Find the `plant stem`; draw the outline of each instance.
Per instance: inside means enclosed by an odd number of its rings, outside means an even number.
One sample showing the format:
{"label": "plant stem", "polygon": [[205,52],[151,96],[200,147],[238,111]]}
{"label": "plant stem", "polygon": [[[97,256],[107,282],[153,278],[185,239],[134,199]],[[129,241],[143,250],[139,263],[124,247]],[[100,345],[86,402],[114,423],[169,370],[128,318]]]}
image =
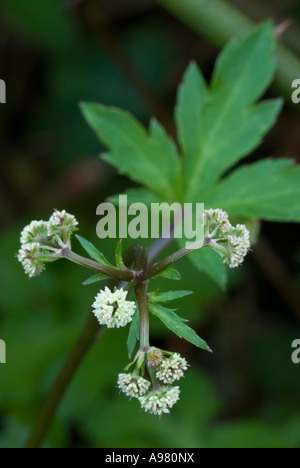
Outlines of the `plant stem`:
{"label": "plant stem", "polygon": [[99,335],[99,324],[97,320],[93,315],[89,315],[88,319],[80,336],[70,353],[57,378],[50,389],[42,405],[25,448],[36,448],[40,447],[47,433],[50,424],[61,400],[65,393],[77,370],[91,346],[98,337]]}
{"label": "plant stem", "polygon": [[[25,448],[37,448],[41,446],[58,407],[78,368],[89,350],[99,335],[99,325],[94,316],[90,315],[79,338],[70,352],[58,376],[49,390],[42,405],[34,424]],[[142,348],[149,348],[149,316],[147,300],[147,282],[140,280],[135,288],[141,318],[140,335],[140,344]],[[133,272],[117,270],[109,267],[105,267],[92,260],[80,256],[71,251],[66,251],[64,257],[87,268],[103,273],[108,274],[108,271],[114,275],[117,272],[122,274],[121,280],[129,282],[127,289],[133,285]],[[142,271],[146,268],[147,262],[147,254],[144,248],[140,246],[135,246],[126,253],[127,261],[131,263],[133,256],[136,256],[135,265],[136,270]],[[156,255],[151,256],[153,260],[158,253],[156,250]],[[163,242],[161,247],[165,247],[165,242]],[[178,252],[171,257],[178,256]],[[186,249],[182,249],[187,255]]]}
{"label": "plant stem", "polygon": [[[233,6],[223,0],[157,0],[157,2],[185,23],[192,29],[209,40],[213,44],[220,48],[224,46],[228,41],[234,37],[240,37],[250,30],[255,23]],[[286,98],[288,103],[292,104],[291,97],[291,84],[295,78],[300,76],[300,59],[284,45],[279,45],[277,49],[277,71],[275,76],[274,85],[275,90]]]}
{"label": "plant stem", "polygon": [[[195,251],[195,248],[183,248],[167,257],[161,261],[151,266],[142,274],[141,279],[142,280],[144,281],[149,279],[155,276],[173,264],[177,261],[189,254]],[[198,249],[205,246],[206,245],[205,241],[203,244],[196,243],[202,246],[197,248]]]}
{"label": "plant stem", "polygon": [[142,349],[150,347],[149,338],[149,314],[148,307],[147,290],[147,286],[146,282],[139,282],[135,287],[135,292],[137,300],[140,317],[140,348]]}
{"label": "plant stem", "polygon": [[133,279],[133,272],[126,270],[121,270],[104,265],[102,265],[97,262],[79,255],[70,250],[66,250],[63,254],[64,258],[65,258],[73,262],[82,266],[104,274],[110,277],[118,280],[129,281]]}
{"label": "plant stem", "polygon": [[148,366],[148,371],[152,382],[153,390],[155,391],[159,391],[161,389],[161,385],[157,377],[156,376],[156,369],[154,367]]}
{"label": "plant stem", "polygon": [[[148,348],[150,346],[149,339],[149,313],[148,309],[147,286],[147,282],[143,281],[138,278],[136,284],[134,288],[137,300],[139,313],[140,317],[140,349]],[[140,271],[144,271],[147,265],[148,255],[146,249],[142,246],[138,246],[136,253],[135,270]]]}
{"label": "plant stem", "polygon": [[[49,390],[45,398],[34,424],[25,448],[37,448],[41,446],[50,426],[56,411],[78,368],[89,350],[99,335],[99,324],[93,315],[89,315],[88,319],[79,338],[70,352],[58,376]],[[140,305],[143,315],[141,330],[142,341],[143,347],[149,347],[149,319],[146,288],[147,283],[139,282],[137,294],[140,301]],[[134,246],[125,253],[125,261],[131,264],[133,257],[136,257],[135,268],[142,271],[146,266],[147,260],[147,255],[142,246]],[[72,252],[72,259],[69,258],[71,251],[65,257],[81,265],[99,272],[103,272],[100,264],[91,260],[80,256]],[[156,248],[152,257],[152,261],[159,254]],[[160,247],[166,247],[164,239]],[[130,278],[126,278],[127,282],[133,279],[131,274]],[[160,248],[159,253],[163,250]],[[169,242],[173,241],[170,238]]]}
{"label": "plant stem", "polygon": [[[26,448],[40,448],[51,424],[56,411],[77,370],[87,353],[94,343],[99,337],[103,328],[99,326],[97,319],[93,315],[89,315],[87,320],[79,337],[75,344],[69,353],[65,362],[59,374],[48,391],[46,396],[35,421],[27,442]],[[137,247],[133,246],[126,251],[124,255],[125,262],[132,264],[136,256]],[[87,261],[92,265],[95,263],[97,268],[99,266],[96,262],[76,256]],[[108,286],[112,287],[117,283],[111,280]]]}
{"label": "plant stem", "polygon": [[172,226],[171,235],[170,237],[166,237],[166,238],[161,237],[154,242],[149,249],[148,256],[148,266],[152,265],[153,263],[174,240],[174,226]]}

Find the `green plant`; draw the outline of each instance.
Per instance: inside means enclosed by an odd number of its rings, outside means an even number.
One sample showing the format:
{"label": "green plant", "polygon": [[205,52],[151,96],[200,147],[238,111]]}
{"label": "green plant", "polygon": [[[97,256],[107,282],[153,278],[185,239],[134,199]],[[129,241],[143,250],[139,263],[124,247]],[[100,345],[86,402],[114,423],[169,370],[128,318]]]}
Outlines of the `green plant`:
{"label": "green plant", "polygon": [[[226,264],[235,268],[242,263],[250,247],[250,230],[256,227],[259,219],[296,222],[300,220],[299,189],[299,169],[289,160],[266,160],[236,169],[224,178],[223,176],[254,149],[274,123],[281,107],[281,99],[256,103],[272,80],[275,68],[274,52],[275,42],[273,27],[269,22],[256,28],[242,40],[230,42],[220,56],[209,88],[196,64],[191,64],[179,89],[175,116],[177,125],[180,151],[157,121],[151,121],[149,133],[131,116],[126,112],[96,104],[82,104],[84,117],[110,151],[102,157],[144,187],[127,192],[130,202],[145,202],[190,203],[205,202],[205,216],[197,221],[205,226],[202,243],[187,250],[179,241],[179,250],[159,262],[151,264],[146,249],[137,246],[126,261],[123,259],[121,243],[117,244],[115,264],[110,263],[87,239],[77,236],[79,241],[92,259],[86,259],[71,250],[71,237],[78,224],[74,217],[65,212],[55,212],[48,222],[32,222],[23,232],[21,238],[22,247],[18,256],[30,277],[39,274],[47,262],[66,258],[98,273],[84,283],[88,284],[108,278],[120,282],[114,291],[106,288],[99,293],[93,305],[95,315],[102,326],[119,327],[131,322],[127,345],[131,356],[139,338],[139,349],[126,371],[133,365],[133,372],[119,374],[118,387],[130,397],[138,397],[144,410],[160,415],[170,409],[179,397],[179,388],[168,386],[183,376],[188,364],[179,354],[151,347],[149,339],[149,312],[159,318],[170,330],[202,349],[209,350],[208,345],[171,309],[165,307],[165,303],[188,295],[188,291],[148,292],[149,281],[160,274],[177,280],[180,275],[169,267],[187,254],[196,267],[205,272],[223,288],[226,283]],[[127,301],[127,293],[133,289],[137,300],[138,312],[133,301]],[[151,380],[152,390],[145,374],[146,367]],[[246,223],[232,226],[232,221],[239,223],[240,218]]]}

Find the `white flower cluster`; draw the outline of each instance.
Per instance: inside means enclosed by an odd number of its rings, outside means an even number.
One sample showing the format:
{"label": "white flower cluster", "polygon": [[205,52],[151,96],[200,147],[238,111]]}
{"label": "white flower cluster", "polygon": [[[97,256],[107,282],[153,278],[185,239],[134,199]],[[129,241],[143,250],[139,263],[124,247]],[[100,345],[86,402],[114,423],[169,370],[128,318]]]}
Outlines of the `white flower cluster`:
{"label": "white flower cluster", "polygon": [[243,225],[237,225],[236,227],[228,237],[228,245],[229,257],[224,259],[224,263],[228,264],[231,269],[237,267],[242,263],[250,248],[250,233],[247,228]]}
{"label": "white flower cluster", "polygon": [[44,242],[48,240],[48,223],[45,221],[37,221],[33,220],[29,225],[25,227],[21,233],[20,241],[21,245],[22,246],[33,243],[37,242],[38,243]]}
{"label": "white flower cluster", "polygon": [[184,375],[183,371],[187,370],[188,366],[187,362],[185,358],[181,357],[179,353],[173,353],[169,358],[165,358],[160,362],[158,372],[157,370],[156,376],[159,380],[166,384],[172,384],[176,380],[180,380]]}
{"label": "white flower cluster", "polygon": [[[57,254],[64,245],[70,242],[70,238],[75,229],[78,224],[74,216],[67,213],[65,211],[59,212],[56,209],[49,221],[33,221],[22,230],[20,238],[21,248],[17,255],[18,260],[22,263],[26,274],[28,274],[30,278],[39,275],[45,268],[45,263],[54,261],[59,258]],[[59,228],[61,234],[59,236]]]}
{"label": "white flower cluster", "polygon": [[177,385],[176,387],[165,387],[158,391],[153,391],[144,396],[139,397],[139,400],[143,409],[151,414],[159,415],[160,416],[164,413],[170,413],[170,410],[179,399],[180,389]]}
{"label": "white flower cluster", "polygon": [[109,328],[117,327],[117,328],[126,326],[131,321],[136,309],[135,302],[126,300],[127,295],[127,291],[123,291],[123,289],[117,289],[112,293],[108,287],[105,287],[105,289],[100,291],[96,297],[93,306],[93,312],[101,325],[105,325]]}
{"label": "white flower cluster", "polygon": [[212,248],[222,256],[223,262],[231,268],[235,268],[242,264],[250,248],[250,233],[246,226],[239,224],[235,227],[231,225],[228,215],[225,211],[219,209],[211,210],[206,210],[204,214],[205,236],[208,242],[208,246]]}
{"label": "white flower cluster", "polygon": [[124,393],[131,398],[137,398],[144,395],[148,392],[150,385],[151,385],[149,381],[139,376],[132,374],[121,373],[118,377],[118,381],[117,384],[119,389]]}
{"label": "white flower cluster", "polygon": [[208,232],[211,237],[223,237],[230,229],[232,227],[230,223],[228,214],[224,211],[220,209],[208,209],[210,210],[205,210],[204,215],[204,224]]}
{"label": "white flower cluster", "polygon": [[42,254],[40,248],[40,244],[35,242],[36,243],[31,243],[27,244],[20,249],[17,256],[19,261],[22,263],[25,273],[31,278],[40,274],[45,268],[45,264],[42,258]]}
{"label": "white flower cluster", "polygon": [[48,225],[48,234],[51,238],[51,236],[70,236],[73,232],[77,230],[78,222],[74,216],[66,212],[66,210],[61,211],[55,210],[49,220]]}
{"label": "white flower cluster", "polygon": [[[169,386],[175,381],[184,376],[184,372],[188,367],[187,361],[181,357],[179,353],[171,353],[152,347],[144,352],[138,352],[134,360],[126,369],[136,362],[135,372],[131,373],[121,373],[118,377],[118,386],[122,392],[131,398],[133,397],[138,398],[142,408],[147,412],[160,416],[164,413],[169,413],[174,404],[179,400],[180,390],[178,386],[174,387]],[[151,383],[138,375],[146,362],[153,385],[152,389],[150,390]],[[167,386],[160,386],[158,379]]]}

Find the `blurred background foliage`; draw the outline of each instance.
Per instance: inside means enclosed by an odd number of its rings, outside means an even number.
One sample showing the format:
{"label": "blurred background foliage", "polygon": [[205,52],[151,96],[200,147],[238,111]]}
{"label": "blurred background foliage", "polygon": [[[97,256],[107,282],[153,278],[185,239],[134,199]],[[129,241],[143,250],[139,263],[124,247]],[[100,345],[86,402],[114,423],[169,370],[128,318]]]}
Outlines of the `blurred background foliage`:
{"label": "blurred background foliage", "polygon": [[[196,60],[208,79],[218,51],[150,0],[68,0],[1,0],[0,77],[7,82],[7,104],[0,107],[1,172],[0,177],[1,236],[0,241],[0,338],[7,342],[7,365],[0,365],[0,447],[20,447],[24,444],[44,396],[57,374],[88,316],[98,285],[80,286],[90,273],[64,261],[50,266],[39,278],[28,281],[14,256],[19,247],[19,232],[32,219],[48,218],[54,208],[66,209],[75,214],[80,222],[80,233],[99,246],[95,230],[97,205],[109,196],[130,187],[132,183],[99,160],[98,154],[103,150],[81,116],[77,102],[88,100],[119,106],[130,111],[146,124],[154,114],[173,133],[172,111],[177,87],[189,60]],[[183,260],[179,265],[182,276],[180,289],[195,290],[195,295],[177,301],[182,313],[213,348],[214,354],[210,355],[171,335],[154,319],[152,325],[153,343],[183,353],[192,365],[183,382],[181,402],[171,414],[161,419],[141,413],[137,403],[119,395],[115,387],[117,375],[127,363],[126,344],[127,330],[107,330],[88,353],[65,396],[45,443],[45,447],[180,447],[300,447],[299,367],[291,362],[291,342],[300,336],[300,302],[298,289],[300,277],[299,229],[294,225],[265,223],[262,227],[261,240],[247,260],[245,267],[231,274],[228,290],[224,292]],[[286,105],[276,126],[249,161],[268,156],[293,158],[300,163],[300,113]],[[291,17],[294,23],[284,36],[284,41],[299,54],[300,2],[290,0],[238,1],[233,3],[255,19],[271,17],[278,23]],[[107,241],[100,248],[112,259],[115,242]],[[173,287],[167,280],[155,280],[152,287]]]}

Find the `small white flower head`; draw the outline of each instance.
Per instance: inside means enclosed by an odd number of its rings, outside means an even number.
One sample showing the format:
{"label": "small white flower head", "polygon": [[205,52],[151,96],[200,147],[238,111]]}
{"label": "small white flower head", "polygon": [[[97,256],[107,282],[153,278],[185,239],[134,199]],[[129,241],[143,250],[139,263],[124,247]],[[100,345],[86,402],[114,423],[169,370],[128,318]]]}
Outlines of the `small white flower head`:
{"label": "small white flower head", "polygon": [[28,244],[37,243],[42,243],[48,240],[49,240],[48,231],[48,223],[45,221],[35,221],[35,220],[25,227],[21,233],[20,242],[22,247],[23,246]]}
{"label": "small white flower head", "polygon": [[239,224],[237,224],[235,228],[233,230],[233,235],[237,236],[237,237],[241,238],[245,245],[249,248],[250,246],[250,232],[245,225]]}
{"label": "small white flower head", "polygon": [[163,354],[161,350],[156,348],[150,348],[148,352],[147,353],[147,362],[148,366],[153,367],[157,367],[161,363],[163,356]]}
{"label": "small white flower head", "polygon": [[243,225],[237,225],[236,227],[228,237],[228,244],[227,248],[230,256],[224,258],[224,263],[229,265],[230,268],[235,268],[242,264],[250,248],[250,233],[247,228]]}
{"label": "small white flower head", "polygon": [[121,373],[118,377],[118,381],[117,384],[119,389],[124,393],[131,398],[137,398],[146,394],[148,391],[151,385],[149,381],[139,376],[132,374]]}
{"label": "small white flower head", "polygon": [[250,248],[250,233],[245,225],[239,224],[235,227],[230,224],[228,214],[224,211],[220,209],[211,210],[205,210],[204,217],[205,227],[206,231],[207,245],[216,251],[222,258],[224,263],[228,265],[231,269],[241,265]]}
{"label": "small white flower head", "polygon": [[166,384],[171,384],[175,381],[178,380],[184,376],[184,371],[188,369],[188,364],[185,358],[181,357],[179,353],[174,353],[168,358],[164,358],[161,362],[157,371],[156,376],[159,380]]}
{"label": "small white flower head", "polygon": [[61,211],[55,210],[49,220],[48,225],[48,236],[58,236],[59,238],[63,238],[64,243],[77,229],[78,223],[76,219],[73,215],[66,212],[65,210]]}
{"label": "small white flower head", "polygon": [[123,291],[123,289],[118,289],[113,292],[106,286],[105,289],[100,291],[96,297],[93,306],[93,312],[101,325],[107,325],[108,328],[123,327],[132,321],[132,317],[136,310],[135,302],[125,300],[127,296],[127,291]]}
{"label": "small white flower head", "polygon": [[178,386],[174,387],[165,387],[158,391],[153,391],[144,396],[139,397],[139,399],[141,406],[146,412],[160,416],[164,413],[170,413],[170,410],[177,402],[179,400],[180,390]]}
{"label": "small white flower head", "polygon": [[45,264],[42,258],[43,254],[40,249],[40,244],[36,243],[32,243],[22,246],[17,255],[18,260],[20,261],[24,268],[25,272],[30,278],[39,275],[45,268]]}
{"label": "small white flower head", "polygon": [[206,235],[217,238],[219,237],[221,238],[225,236],[229,231],[232,227],[230,223],[228,214],[224,211],[220,209],[208,209],[210,210],[205,210],[204,215],[204,223],[206,230]]}

